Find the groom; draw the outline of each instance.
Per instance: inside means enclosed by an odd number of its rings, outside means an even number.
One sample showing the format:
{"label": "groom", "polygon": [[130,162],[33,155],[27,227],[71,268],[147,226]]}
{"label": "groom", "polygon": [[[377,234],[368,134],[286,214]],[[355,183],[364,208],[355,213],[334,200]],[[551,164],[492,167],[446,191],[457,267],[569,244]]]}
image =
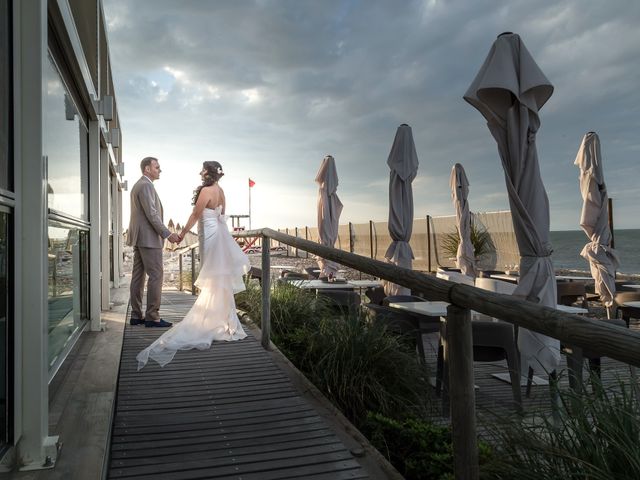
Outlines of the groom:
{"label": "groom", "polygon": [[[177,233],[171,233],[163,223],[163,211],[161,202],[152,182],[159,179],[161,171],[157,158],[147,157],[142,160],[140,165],[142,176],[133,187],[130,194],[131,212],[127,241],[127,245],[134,247],[134,260],[130,288],[131,315],[130,324],[135,325],[144,323],[146,327],[170,327],[172,324],[161,319],[159,313],[163,276],[163,258],[162,251],[165,238],[174,243],[180,242]],[[145,273],[149,276],[147,284],[147,305],[144,317],[142,315],[142,297],[144,286]]]}

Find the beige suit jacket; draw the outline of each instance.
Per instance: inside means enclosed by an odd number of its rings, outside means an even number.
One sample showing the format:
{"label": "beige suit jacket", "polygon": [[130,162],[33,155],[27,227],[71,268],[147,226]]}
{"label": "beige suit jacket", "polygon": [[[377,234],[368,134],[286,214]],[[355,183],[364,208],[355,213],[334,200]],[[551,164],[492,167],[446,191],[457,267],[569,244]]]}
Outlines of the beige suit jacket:
{"label": "beige suit jacket", "polygon": [[163,208],[159,197],[151,181],[143,175],[133,187],[130,194],[131,214],[129,228],[127,238],[127,245],[151,248],[162,248],[164,245],[164,239],[168,237],[171,233],[167,227],[163,224]]}

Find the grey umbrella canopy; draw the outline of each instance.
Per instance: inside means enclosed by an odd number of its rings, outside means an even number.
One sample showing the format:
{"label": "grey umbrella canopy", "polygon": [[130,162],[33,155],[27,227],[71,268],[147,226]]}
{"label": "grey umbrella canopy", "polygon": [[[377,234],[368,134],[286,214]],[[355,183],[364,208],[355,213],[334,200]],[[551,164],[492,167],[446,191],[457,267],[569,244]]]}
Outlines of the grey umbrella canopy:
{"label": "grey umbrella canopy", "polygon": [[456,163],[452,169],[450,180],[450,184],[453,202],[456,212],[456,220],[459,237],[459,242],[456,257],[456,265],[464,275],[475,277],[476,271],[474,249],[471,239],[471,215],[468,202],[469,184],[464,168],[461,164]]}
{"label": "grey umbrella canopy", "polygon": [[[318,216],[318,230],[320,243],[323,245],[333,247],[338,237],[339,220],[343,207],[337,195],[338,179],[334,158],[328,154],[322,161],[321,165],[315,179],[319,186],[317,210]],[[320,270],[320,276],[324,276],[335,275],[338,268],[336,263],[317,257],[317,259]]]}
{"label": "grey umbrella canopy", "polygon": [[[411,127],[405,123],[398,127],[387,162],[390,169],[389,192],[389,209],[388,228],[392,241],[385,254],[385,258],[396,265],[407,268],[411,268],[414,256],[409,243],[412,234],[413,218],[413,203],[412,182],[416,176],[419,163],[413,139]],[[409,289],[388,282],[385,287],[386,295],[401,295],[410,293]]]}
{"label": "grey umbrella canopy", "polygon": [[[539,111],[553,93],[553,87],[538,66],[518,35],[509,32],[499,36],[492,46],[489,53],[476,77],[463,98],[481,112],[487,121],[488,128],[496,141],[503,168],[517,244],[520,252],[520,279],[514,294],[530,301],[556,308],[556,285],[551,257],[552,249],[549,238],[549,206],[546,192],[540,174],[535,141],[537,132],[540,126]],[[541,367],[549,373],[558,367],[560,359],[560,346],[558,340],[520,328],[518,335],[518,345],[521,351],[523,372],[529,366],[535,368]]]}
{"label": "grey umbrella canopy", "polygon": [[608,196],[603,173],[602,161],[599,137],[595,132],[588,132],[583,138],[574,163],[580,170],[579,182],[583,203],[580,221],[580,225],[590,241],[582,250],[581,255],[589,261],[591,273],[595,281],[595,291],[599,294],[602,301],[607,307],[612,306],[615,292],[615,272],[619,265],[617,253],[610,247],[612,236],[608,221]]}

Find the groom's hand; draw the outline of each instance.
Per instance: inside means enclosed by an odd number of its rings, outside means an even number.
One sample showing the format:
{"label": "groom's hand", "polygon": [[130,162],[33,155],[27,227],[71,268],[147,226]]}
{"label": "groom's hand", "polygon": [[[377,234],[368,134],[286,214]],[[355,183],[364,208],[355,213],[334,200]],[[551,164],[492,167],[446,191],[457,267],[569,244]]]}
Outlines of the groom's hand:
{"label": "groom's hand", "polygon": [[178,234],[172,232],[168,238],[169,241],[173,243],[178,243],[180,242],[180,238]]}

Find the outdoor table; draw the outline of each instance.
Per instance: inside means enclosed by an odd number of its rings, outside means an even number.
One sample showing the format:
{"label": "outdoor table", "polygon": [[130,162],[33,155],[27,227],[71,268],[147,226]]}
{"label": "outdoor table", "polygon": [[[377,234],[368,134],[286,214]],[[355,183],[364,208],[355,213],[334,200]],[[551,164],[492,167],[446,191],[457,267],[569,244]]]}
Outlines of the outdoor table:
{"label": "outdoor table", "polygon": [[449,303],[441,301],[416,301],[412,302],[395,302],[389,303],[389,307],[395,308],[400,310],[404,310],[422,315],[433,317],[442,317],[447,315],[447,307]]}
{"label": "outdoor table", "polygon": [[354,290],[355,286],[351,285],[347,282],[324,282],[320,280],[300,280],[296,279],[289,282],[299,288],[305,289],[326,290],[336,289],[341,290]]}
{"label": "outdoor table", "polygon": [[492,274],[488,277],[495,279],[502,280],[513,283],[517,283],[520,276],[508,274]]}
{"label": "outdoor table", "polygon": [[623,302],[621,305],[625,307],[637,308],[640,309],[640,301],[629,301],[627,302]]}
{"label": "outdoor table", "polygon": [[585,314],[589,312],[588,309],[578,307],[563,305],[558,305],[557,304],[556,309],[562,311],[566,313],[578,314]]}
{"label": "outdoor table", "polygon": [[559,280],[566,280],[570,282],[573,281],[578,281],[591,282],[595,280],[591,277],[583,276],[560,275],[559,275],[555,275],[556,281]]}
{"label": "outdoor table", "polygon": [[381,286],[383,285],[382,281],[378,280],[349,280],[348,282],[349,284],[359,288],[364,288]]}

